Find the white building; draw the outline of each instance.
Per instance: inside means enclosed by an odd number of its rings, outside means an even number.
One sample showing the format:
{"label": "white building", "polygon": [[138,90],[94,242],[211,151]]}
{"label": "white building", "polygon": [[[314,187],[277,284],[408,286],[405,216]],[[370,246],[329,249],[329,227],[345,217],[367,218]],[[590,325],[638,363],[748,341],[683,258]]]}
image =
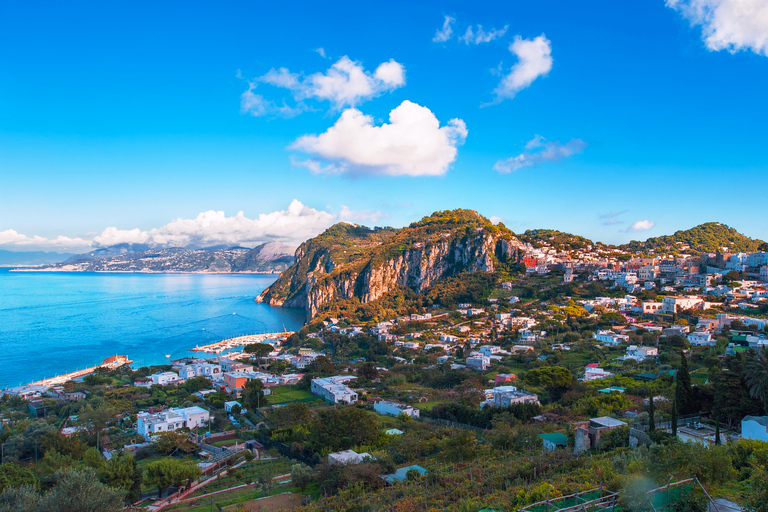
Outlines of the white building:
{"label": "white building", "polygon": [[382,400],[375,403],[374,409],[378,414],[387,415],[398,417],[401,413],[412,418],[419,418],[420,410],[408,405],[393,401],[387,400]]}
{"label": "white building", "polygon": [[750,439],[768,442],[768,416],[745,416],[742,421],[742,429],[741,436],[745,439]]}
{"label": "white building", "polygon": [[352,403],[356,402],[358,398],[357,393],[347,386],[345,383],[358,378],[351,376],[335,376],[333,377],[312,379],[311,384],[311,392],[332,403]]}
{"label": "white building", "polygon": [[629,335],[621,335],[609,330],[601,330],[593,334],[593,338],[604,343],[608,345],[618,345],[629,341]]}
{"label": "white building", "polygon": [[485,356],[477,356],[475,357],[469,357],[465,360],[467,368],[482,371],[487,370],[490,366],[490,358]]}
{"label": "white building", "polygon": [[136,384],[138,386],[149,387],[153,385],[159,385],[163,386],[165,385],[178,383],[184,381],[184,379],[174,372],[167,371],[169,372],[160,372],[149,376],[146,381],[142,382],[137,381]]}
{"label": "white building", "polygon": [[198,406],[194,406],[187,408],[179,409],[175,408],[171,408],[165,411],[154,413],[140,412],[137,416],[137,433],[148,439],[154,434],[167,431],[173,431],[185,427],[192,429],[197,427],[207,425],[211,414],[206,410]]}
{"label": "white building", "polygon": [[585,369],[585,375],[583,379],[585,381],[589,381],[601,379],[609,377],[613,375],[612,373],[605,370],[597,366],[597,362],[589,365]]}
{"label": "white building", "polygon": [[669,314],[677,313],[683,310],[696,308],[707,309],[707,303],[699,297],[691,296],[667,296],[663,298],[663,312]]}
{"label": "white building", "polygon": [[340,452],[330,453],[328,457],[329,464],[357,464],[363,462],[365,459],[372,458],[370,454],[366,453],[358,453],[352,450],[345,450]]}
{"label": "white building", "polygon": [[715,342],[711,333],[706,331],[695,331],[688,334],[687,338],[690,344],[698,346],[715,346],[716,342]]}
{"label": "white building", "polygon": [[623,359],[633,359],[639,362],[652,357],[658,356],[658,348],[654,347],[649,347],[641,346],[631,345],[627,348],[627,352]]}
{"label": "white building", "polygon": [[519,390],[515,390],[513,391],[508,391],[501,393],[496,393],[494,396],[494,407],[507,407],[516,404],[532,403],[541,405],[536,394],[532,394]]}
{"label": "white building", "polygon": [[480,352],[485,356],[489,356],[494,355],[500,352],[501,348],[498,346],[488,345],[484,345],[479,347]]}
{"label": "white building", "polygon": [[213,380],[220,378],[222,374],[222,369],[220,365],[208,363],[195,363],[187,365],[183,365],[178,368],[179,376],[184,379],[189,379],[201,376],[203,376]]}

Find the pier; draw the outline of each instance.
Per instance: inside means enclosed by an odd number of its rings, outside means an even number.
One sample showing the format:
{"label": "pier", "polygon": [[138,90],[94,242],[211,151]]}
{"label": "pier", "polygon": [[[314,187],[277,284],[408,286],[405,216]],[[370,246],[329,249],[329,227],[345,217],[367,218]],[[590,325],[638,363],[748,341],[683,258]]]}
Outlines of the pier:
{"label": "pier", "polygon": [[290,335],[294,334],[293,330],[280,333],[274,333],[247,335],[228,339],[215,343],[191,349],[193,351],[211,353],[220,353],[226,350],[246,345],[263,343],[268,339],[272,339],[281,342],[285,341]]}
{"label": "pier", "polygon": [[66,382],[92,373],[99,369],[107,369],[111,370],[134,362],[123,355],[116,355],[107,358],[99,365],[54,377],[31,383],[29,385],[51,386],[64,384]]}

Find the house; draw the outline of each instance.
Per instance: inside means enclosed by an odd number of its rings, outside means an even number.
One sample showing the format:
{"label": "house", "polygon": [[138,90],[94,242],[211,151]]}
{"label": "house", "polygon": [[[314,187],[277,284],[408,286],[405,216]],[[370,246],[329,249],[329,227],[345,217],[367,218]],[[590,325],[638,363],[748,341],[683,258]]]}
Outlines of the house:
{"label": "house", "polygon": [[498,346],[488,345],[484,345],[479,347],[480,352],[482,352],[484,356],[489,356],[497,354],[502,349]]}
{"label": "house", "polygon": [[387,483],[391,484],[395,482],[404,482],[407,478],[407,474],[411,471],[417,472],[420,476],[424,476],[427,472],[426,469],[418,465],[412,465],[397,469],[394,473],[381,475],[378,476],[387,482]]}
{"label": "house", "polygon": [[629,335],[621,335],[609,330],[599,330],[598,332],[593,334],[593,338],[597,340],[602,342],[607,345],[618,345],[629,341]]}
{"label": "house", "polygon": [[213,380],[220,378],[222,374],[222,368],[220,365],[208,363],[195,363],[187,365],[182,365],[178,368],[179,376],[184,379],[191,379],[199,376],[203,376]]}
{"label": "house", "polygon": [[508,391],[500,393],[496,393],[494,396],[494,407],[508,407],[515,404],[533,403],[540,405],[537,395],[518,390]]}
{"label": "house", "polygon": [[482,371],[487,370],[490,366],[490,358],[486,356],[476,356],[474,357],[470,357],[465,360],[467,368]]}
{"label": "house", "polygon": [[768,416],[745,416],[742,421],[741,437],[745,439],[750,439],[768,442]]}
{"label": "house", "polygon": [[242,406],[239,402],[235,401],[228,401],[224,403],[225,411],[229,413],[230,411],[231,413],[234,406],[239,406],[242,411]]}
{"label": "house", "polygon": [[157,413],[139,412],[137,416],[137,424],[136,422],[137,433],[148,439],[154,434],[167,431],[173,431],[185,427],[192,429],[207,424],[210,418],[210,413],[206,410],[198,406],[184,408],[172,408]]}
{"label": "house", "polygon": [[631,359],[635,360],[639,362],[649,358],[658,356],[658,348],[654,347],[648,347],[642,346],[630,345],[627,349],[626,356],[625,354],[624,359]]}
{"label": "house", "polygon": [[235,396],[239,396],[240,391],[243,389],[248,379],[247,376],[242,373],[236,372],[227,372],[222,375],[224,381],[226,385],[227,391],[231,394]]}
{"label": "house", "polygon": [[578,454],[591,448],[598,446],[601,441],[603,435],[612,430],[619,427],[628,426],[625,422],[620,421],[610,417],[600,417],[590,419],[589,422],[578,427],[575,432],[574,453]]}
{"label": "house", "polygon": [[497,374],[494,379],[494,383],[497,387],[500,384],[508,382],[513,382],[517,379],[516,378],[515,374]]}
{"label": "house", "polygon": [[420,410],[408,405],[393,401],[387,400],[382,400],[375,403],[374,410],[378,413],[382,415],[398,416],[403,414],[412,418],[419,418]]}
{"label": "house", "polygon": [[691,296],[667,296],[663,298],[663,312],[669,314],[674,314],[680,312],[681,310],[694,309],[708,309],[708,303],[699,297]]}
{"label": "house", "polygon": [[357,401],[358,397],[357,393],[347,386],[345,383],[358,378],[351,376],[335,376],[333,377],[312,379],[311,384],[311,392],[332,403],[353,403]]}
{"label": "house", "polygon": [[599,363],[591,363],[586,366],[585,371],[584,381],[589,381],[596,380],[609,377],[613,375],[613,374],[599,367]]}
{"label": "house", "polygon": [[349,464],[357,464],[362,462],[368,458],[372,458],[369,453],[358,453],[352,450],[345,450],[340,452],[330,453],[328,457],[329,464],[340,464],[344,465]]}
{"label": "house", "polygon": [[540,434],[539,437],[541,437],[543,442],[544,448],[549,451],[552,451],[558,448],[563,448],[567,447],[567,435],[560,433],[549,433],[547,434]]}
{"label": "house", "polygon": [[688,334],[687,338],[690,344],[698,346],[715,346],[716,344],[711,333],[706,331],[695,331]]}

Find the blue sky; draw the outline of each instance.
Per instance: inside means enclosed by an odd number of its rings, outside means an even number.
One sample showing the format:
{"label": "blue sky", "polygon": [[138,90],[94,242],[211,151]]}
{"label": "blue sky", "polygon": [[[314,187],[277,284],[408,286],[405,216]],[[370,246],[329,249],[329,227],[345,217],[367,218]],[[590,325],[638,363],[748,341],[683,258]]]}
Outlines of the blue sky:
{"label": "blue sky", "polygon": [[[765,138],[768,133],[768,9],[760,0],[524,1],[500,2],[388,2],[376,7],[357,2],[306,3],[228,2],[224,5],[189,2],[134,2],[117,7],[106,3],[4,2],[0,10],[0,249],[80,250],[121,241],[160,243],[255,243],[276,238],[295,244],[339,220],[400,227],[436,210],[463,207],[501,219],[516,232],[545,226],[612,243],[666,234],[707,221],[722,221],[753,237],[768,239],[763,192],[768,184]],[[452,34],[438,35],[448,17]]]}

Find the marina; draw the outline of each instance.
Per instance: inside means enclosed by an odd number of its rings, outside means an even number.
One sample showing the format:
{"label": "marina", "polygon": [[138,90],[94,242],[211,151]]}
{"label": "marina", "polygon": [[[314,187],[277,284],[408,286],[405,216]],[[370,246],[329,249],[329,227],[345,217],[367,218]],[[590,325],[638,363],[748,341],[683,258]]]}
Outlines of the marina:
{"label": "marina", "polygon": [[272,333],[248,335],[236,337],[211,344],[202,346],[197,346],[190,350],[195,352],[220,353],[230,349],[252,344],[259,344],[264,343],[268,340],[272,340],[276,341],[278,345],[283,343],[290,335],[295,333],[287,330],[281,333]]}

